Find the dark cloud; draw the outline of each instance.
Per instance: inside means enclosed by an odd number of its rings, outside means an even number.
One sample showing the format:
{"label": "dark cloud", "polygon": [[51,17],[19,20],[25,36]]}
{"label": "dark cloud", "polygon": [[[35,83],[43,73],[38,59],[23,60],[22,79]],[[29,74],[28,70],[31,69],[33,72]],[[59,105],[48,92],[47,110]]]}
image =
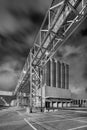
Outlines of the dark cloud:
{"label": "dark cloud", "polygon": [[43,20],[44,16],[44,14],[37,12],[32,11],[32,13],[30,13],[30,19],[34,24],[39,25],[40,25]]}
{"label": "dark cloud", "polygon": [[84,69],[83,73],[83,77],[86,81],[87,79],[87,65],[86,63]]}
{"label": "dark cloud", "polygon": [[86,18],[76,31],[72,34],[74,35],[71,35],[69,39],[67,41],[67,45],[69,45],[77,47],[83,45],[83,44],[86,45],[87,41],[86,32],[87,34],[87,18]]}
{"label": "dark cloud", "polygon": [[82,36],[87,36],[87,28],[81,31]]}
{"label": "dark cloud", "polygon": [[87,94],[87,88],[86,86],[85,91]]}
{"label": "dark cloud", "polygon": [[77,53],[72,53],[66,58],[69,58],[70,59],[79,57],[79,54]]}
{"label": "dark cloud", "polygon": [[54,57],[59,59],[63,58],[63,53],[62,52],[58,50],[54,56]]}

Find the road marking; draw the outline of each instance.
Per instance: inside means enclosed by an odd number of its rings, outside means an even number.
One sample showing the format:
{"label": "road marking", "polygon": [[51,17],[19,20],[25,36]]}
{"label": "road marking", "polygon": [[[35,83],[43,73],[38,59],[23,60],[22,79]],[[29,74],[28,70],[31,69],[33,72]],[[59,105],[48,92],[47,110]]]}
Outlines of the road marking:
{"label": "road marking", "polygon": [[[35,130],[37,130],[25,117],[24,120],[29,126]],[[20,116],[23,116],[23,114],[22,114],[18,111],[17,111]]]}
{"label": "road marking", "polygon": [[[80,118],[85,118],[83,117],[78,117],[76,118],[72,118],[68,119],[70,118],[58,120],[47,121],[43,121],[41,122],[37,121],[36,123],[41,123],[39,124],[50,122],[48,123],[53,122],[55,122],[62,121],[60,122],[65,121],[71,120],[75,121],[73,120],[78,121],[82,122],[87,123],[86,121],[84,121],[78,120]],[[33,124],[35,124],[34,122]],[[77,120],[76,120],[76,119],[77,119]]]}
{"label": "road marking", "polygon": [[87,125],[82,126],[69,129],[67,130],[78,130],[78,129],[87,127]]}
{"label": "road marking", "polygon": [[65,113],[67,111],[79,113],[87,113],[87,111],[78,110],[74,109],[76,110],[63,110]]}
{"label": "road marking", "polygon": [[74,114],[65,114],[63,115],[52,115],[50,116],[60,117],[64,117],[62,118],[69,117],[70,117]]}
{"label": "road marking", "polygon": [[25,118],[24,117],[24,121],[35,130],[38,130]]}
{"label": "road marking", "polygon": [[65,116],[61,115],[52,115],[50,116],[56,117],[60,117],[65,118]]}
{"label": "road marking", "polygon": [[[63,119],[59,120],[47,121],[41,121],[43,122],[36,121],[36,122],[31,124],[25,117],[24,120],[29,126],[35,130],[37,130],[32,124],[38,123],[37,124],[39,123],[40,124],[46,123],[45,122],[47,123],[48,121],[49,123],[53,122],[62,121],[66,121],[70,120],[77,121],[84,123],[87,123],[86,121],[81,120],[81,118],[86,118],[84,117],[75,117],[77,118],[72,118],[68,119],[70,118],[65,119],[61,120]],[[64,116],[60,114],[61,115],[52,115],[50,116],[59,117],[64,117],[65,118],[67,116],[72,116],[72,114],[65,114]],[[67,130],[76,130],[82,128],[87,127],[87,125],[82,126],[69,129]],[[23,114],[17,111],[19,115],[23,116]],[[50,114],[45,114],[48,115]],[[79,121],[79,119],[80,119],[80,120]]]}
{"label": "road marking", "polygon": [[77,111],[75,112],[82,113],[87,113],[87,111]]}

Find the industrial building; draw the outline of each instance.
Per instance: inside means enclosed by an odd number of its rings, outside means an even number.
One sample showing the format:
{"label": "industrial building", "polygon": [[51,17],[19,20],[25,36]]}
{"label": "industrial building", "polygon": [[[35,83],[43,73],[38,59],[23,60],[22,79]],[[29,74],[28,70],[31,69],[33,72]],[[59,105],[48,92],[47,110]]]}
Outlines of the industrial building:
{"label": "industrial building", "polygon": [[[41,89],[40,85],[38,89],[37,87],[36,96],[37,94],[35,102],[36,106],[41,106],[41,96],[42,98],[42,106],[48,108],[48,107],[50,108],[54,106],[55,107],[62,107],[61,105],[65,104],[63,105],[67,106],[65,105],[69,106],[71,101],[71,93],[69,89],[69,65],[65,63],[52,59],[50,59],[47,63],[43,70],[42,77],[42,87]],[[41,90],[42,88],[42,92],[41,94]],[[42,93],[42,97],[41,95]]]}

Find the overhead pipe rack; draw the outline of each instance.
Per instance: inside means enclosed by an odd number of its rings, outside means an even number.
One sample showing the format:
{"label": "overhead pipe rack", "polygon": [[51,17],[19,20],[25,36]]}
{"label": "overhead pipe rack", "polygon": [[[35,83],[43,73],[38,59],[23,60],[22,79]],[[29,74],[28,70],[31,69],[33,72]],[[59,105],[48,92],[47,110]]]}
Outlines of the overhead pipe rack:
{"label": "overhead pipe rack", "polygon": [[[57,4],[55,0],[53,0],[51,6],[48,11],[42,25],[38,34],[35,40],[33,47],[31,48],[28,56],[22,71],[17,85],[14,94],[18,93],[25,84],[27,80],[30,80],[30,102],[31,112],[32,110],[32,100],[35,94],[33,94],[33,89],[37,90],[40,85],[42,89],[42,81],[43,69],[50,58],[54,56],[55,54],[60,48],[75,31],[85,19],[87,16],[87,4],[86,0],[62,0],[59,2]],[[42,96],[41,98],[43,98]]]}

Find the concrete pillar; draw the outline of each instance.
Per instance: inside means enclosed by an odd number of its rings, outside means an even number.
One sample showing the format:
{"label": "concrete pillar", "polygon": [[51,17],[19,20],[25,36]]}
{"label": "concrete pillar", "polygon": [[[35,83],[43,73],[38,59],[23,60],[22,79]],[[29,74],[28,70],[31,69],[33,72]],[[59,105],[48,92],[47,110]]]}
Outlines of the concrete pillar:
{"label": "concrete pillar", "polygon": [[44,74],[43,72],[44,81],[45,86],[46,84],[46,79],[47,75],[46,74],[47,66],[45,64],[44,69]]}
{"label": "concrete pillar", "polygon": [[57,102],[57,108],[59,108],[59,102]]}
{"label": "concrete pillar", "polygon": [[61,86],[64,90],[65,88],[65,64],[63,63],[61,63]]}
{"label": "concrete pillar", "polygon": [[53,108],[57,108],[57,102],[54,102],[53,104]]}
{"label": "concrete pillar", "polygon": [[54,59],[52,59],[52,86],[55,87],[56,87],[56,63]]}
{"label": "concrete pillar", "polygon": [[19,96],[17,98],[17,106],[18,108],[21,104],[21,100]]}
{"label": "concrete pillar", "polygon": [[51,86],[50,81],[51,83],[50,74],[51,61],[49,60],[46,65],[46,84],[47,86]]}
{"label": "concrete pillar", "polygon": [[64,102],[63,105],[64,109],[67,105],[66,102]]}
{"label": "concrete pillar", "polygon": [[62,108],[62,102],[59,102],[58,107],[61,108]]}
{"label": "concrete pillar", "polygon": [[61,88],[61,64],[58,60],[57,62],[57,82],[58,88]]}
{"label": "concrete pillar", "polygon": [[58,88],[58,68],[57,61],[55,61],[56,63],[56,88]]}
{"label": "concrete pillar", "polygon": [[44,74],[46,73],[45,70],[46,68],[44,66],[43,71],[42,81],[42,85],[44,85],[46,83],[45,80],[46,75]]}
{"label": "concrete pillar", "polygon": [[51,87],[53,87],[53,79],[52,81],[53,76],[53,72],[52,61],[53,63],[52,59],[50,59],[51,65],[51,70],[50,68],[51,74],[50,76],[51,80]]}
{"label": "concrete pillar", "polygon": [[61,102],[62,104],[62,109],[63,107],[63,102]]}
{"label": "concrete pillar", "polygon": [[19,98],[17,98],[17,107],[19,107]]}
{"label": "concrete pillar", "polygon": [[67,102],[67,107],[71,107],[71,103],[69,102]]}
{"label": "concrete pillar", "polygon": [[68,102],[66,100],[66,107],[68,107]]}
{"label": "concrete pillar", "polygon": [[52,110],[53,108],[53,100],[52,102]]}
{"label": "concrete pillar", "polygon": [[73,101],[70,102],[71,106],[73,106]]}
{"label": "concrete pillar", "polygon": [[50,108],[54,107],[52,106],[52,102],[50,102]]}
{"label": "concrete pillar", "polygon": [[69,65],[66,64],[65,67],[65,89],[69,89]]}

